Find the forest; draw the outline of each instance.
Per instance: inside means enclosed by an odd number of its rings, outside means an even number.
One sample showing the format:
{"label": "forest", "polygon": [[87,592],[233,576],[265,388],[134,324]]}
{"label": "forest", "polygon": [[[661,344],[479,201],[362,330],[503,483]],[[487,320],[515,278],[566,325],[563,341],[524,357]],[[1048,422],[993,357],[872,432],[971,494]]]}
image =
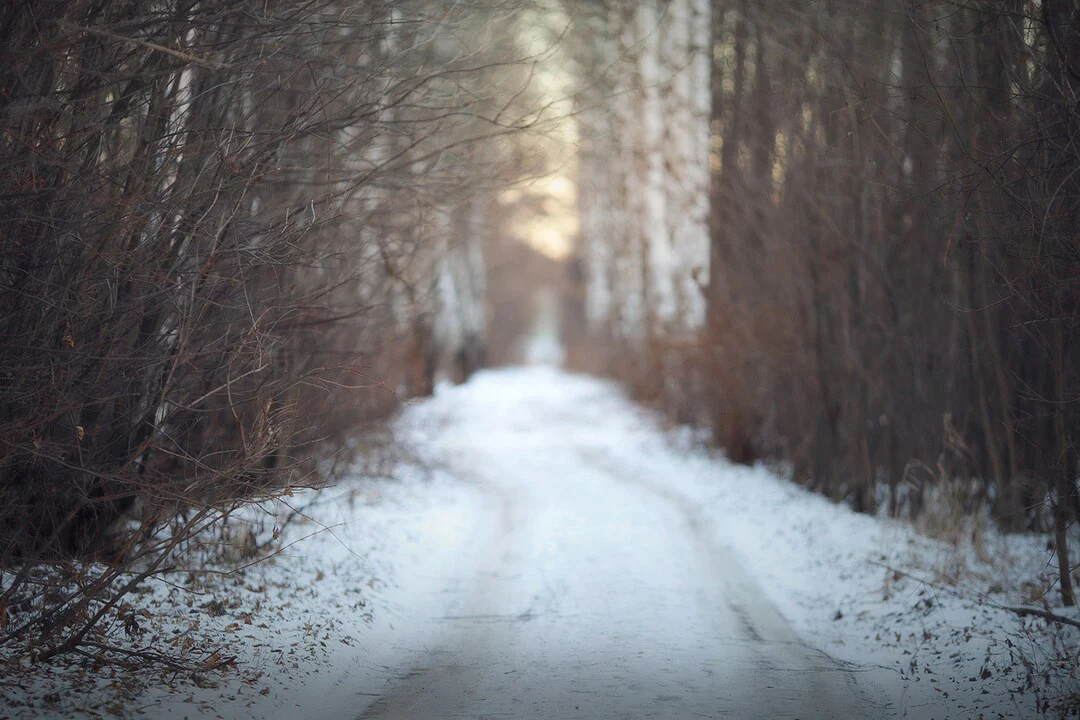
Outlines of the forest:
{"label": "forest", "polygon": [[[583,301],[592,335],[581,341],[581,366],[607,369],[681,421],[702,423],[736,463],[776,458],[791,464],[796,480],[864,512],[910,517],[948,499],[964,514],[989,513],[1007,531],[1053,531],[1059,552],[1062,601],[1074,605],[1065,537],[1080,508],[1076,479],[1076,359],[1080,133],[1080,6],[1073,2],[867,2],[837,0],[821,3],[671,2],[664,18],[632,4],[593,7],[587,65],[633,57],[633,65],[592,89],[612,105],[581,121],[581,251],[586,259]],[[712,47],[711,74],[700,56],[687,49]],[[637,46],[638,26],[659,28]]]}
{"label": "forest", "polygon": [[[221,557],[235,518],[271,502],[336,484],[396,447],[389,427],[416,402],[485,369],[562,356],[567,370],[611,379],[673,426],[689,426],[735,465],[765,467],[858,513],[894,520],[955,542],[983,533],[1038,535],[1053,575],[1031,606],[1054,623],[1076,628],[1080,367],[1080,2],[1076,0],[363,0],[11,0],[0,7],[0,649],[4,664],[48,663],[67,657],[183,665],[167,646],[128,649],[114,631],[139,625],[139,588]],[[275,552],[276,529],[238,563]],[[558,350],[529,352],[538,335]]]}

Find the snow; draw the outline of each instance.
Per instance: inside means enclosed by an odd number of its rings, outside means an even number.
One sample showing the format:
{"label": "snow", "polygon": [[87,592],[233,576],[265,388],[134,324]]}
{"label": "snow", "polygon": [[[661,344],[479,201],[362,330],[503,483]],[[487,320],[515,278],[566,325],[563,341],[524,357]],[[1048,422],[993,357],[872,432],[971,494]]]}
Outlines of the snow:
{"label": "snow", "polygon": [[536,309],[533,326],[522,341],[522,357],[527,365],[561,365],[564,359],[565,351],[559,337],[559,322],[560,300],[553,288],[545,287],[540,288],[536,296]]}
{"label": "snow", "polygon": [[[482,372],[464,386],[439,385],[435,397],[406,409],[395,430],[406,449],[390,479],[355,478],[328,490],[290,500],[312,519],[285,527],[287,549],[271,562],[245,570],[242,583],[206,590],[189,609],[182,593],[158,587],[146,596],[163,619],[160,633],[173,632],[196,618],[203,636],[224,635],[241,668],[236,674],[206,673],[206,687],[168,687],[152,677],[123,711],[152,717],[353,718],[487,717],[539,718],[664,717],[791,717],[1022,718],[1036,715],[1037,693],[1022,690],[1030,662],[1039,688],[1077,689],[1038,680],[1039,670],[1054,670],[1049,634],[1038,621],[1022,620],[999,606],[1019,602],[1017,577],[1044,584],[1045,538],[987,536],[984,555],[921,537],[907,526],[859,514],[800,489],[765,467],[737,467],[696,443],[690,429],[665,427],[655,415],[634,405],[611,383],[539,366]],[[16,705],[36,696],[25,679],[0,682],[13,716],[39,717],[73,712],[61,703]],[[79,703],[102,712],[118,691],[104,684]],[[199,610],[211,595],[225,601],[218,618]],[[1075,667],[1076,635],[1056,635]],[[57,676],[38,680],[39,690],[63,686]]]}

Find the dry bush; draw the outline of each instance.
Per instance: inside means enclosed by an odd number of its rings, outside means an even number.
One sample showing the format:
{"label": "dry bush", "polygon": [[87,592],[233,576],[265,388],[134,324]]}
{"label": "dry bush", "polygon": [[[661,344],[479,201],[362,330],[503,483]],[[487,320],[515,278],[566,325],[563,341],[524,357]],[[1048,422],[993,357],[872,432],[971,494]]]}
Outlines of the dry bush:
{"label": "dry bush", "polygon": [[[734,462],[751,463],[759,459],[788,456],[786,439],[798,424],[796,387],[782,378],[798,378],[798,370],[805,367],[805,355],[798,350],[794,319],[790,310],[776,303],[762,303],[752,307],[733,306],[713,316],[709,328],[703,332],[694,362],[705,382],[698,397],[708,404],[706,411],[716,441]],[[769,382],[773,379],[782,379],[777,385]],[[797,452],[794,459],[799,466]]]}
{"label": "dry bush", "polygon": [[[46,658],[103,640],[95,629],[144,578],[167,570],[193,542],[244,505],[323,481],[327,458],[347,458],[353,434],[392,413],[403,393],[430,392],[434,369],[436,267],[455,258],[451,226],[432,221],[471,206],[473,196],[521,171],[508,146],[537,119],[516,101],[522,89],[498,75],[500,66],[523,72],[497,30],[511,20],[513,6],[489,5],[490,24],[474,22],[477,9],[428,3],[236,2],[54,0],[45,4],[9,3],[0,8],[0,307],[0,649]],[[479,25],[489,34],[478,43],[464,30]]]}

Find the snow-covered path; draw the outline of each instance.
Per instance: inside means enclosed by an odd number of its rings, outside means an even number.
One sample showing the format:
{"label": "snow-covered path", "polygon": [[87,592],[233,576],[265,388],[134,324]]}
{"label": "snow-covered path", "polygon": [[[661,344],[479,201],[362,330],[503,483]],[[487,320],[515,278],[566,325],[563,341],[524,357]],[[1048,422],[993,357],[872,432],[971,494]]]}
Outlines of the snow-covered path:
{"label": "snow-covered path", "polygon": [[458,529],[456,565],[410,604],[427,611],[409,619],[402,671],[387,681],[360,718],[424,718],[841,718],[874,716],[848,671],[824,654],[801,643],[745,567],[710,529],[722,518],[709,517],[681,481],[664,471],[665,459],[626,445],[636,419],[605,385],[540,368],[487,373],[428,407],[417,408],[412,419],[458,482],[474,486],[480,497],[471,523]]}
{"label": "snow-covered path", "polygon": [[[440,386],[435,396],[408,407],[395,427],[405,454],[383,480],[363,471],[333,488],[293,498],[283,511],[302,505],[306,520],[287,527],[282,553],[213,593],[226,612],[214,617],[175,599],[175,589],[164,585],[154,593],[156,612],[171,611],[176,633],[195,626],[227,638],[244,671],[194,689],[152,684],[138,700],[138,712],[147,717],[340,720],[459,718],[569,719],[574,718],[889,718],[923,720],[1033,717],[1041,695],[1019,686],[1014,666],[1049,667],[1053,646],[1000,605],[1018,602],[1009,580],[1045,563],[1045,539],[990,536],[983,541],[996,566],[979,561],[971,550],[924,538],[904,524],[860,514],[796,486],[764,467],[737,467],[695,443],[686,428],[664,429],[656,415],[635,405],[612,383],[540,367],[484,371],[462,386]],[[963,579],[955,589],[935,580],[950,576]]]}

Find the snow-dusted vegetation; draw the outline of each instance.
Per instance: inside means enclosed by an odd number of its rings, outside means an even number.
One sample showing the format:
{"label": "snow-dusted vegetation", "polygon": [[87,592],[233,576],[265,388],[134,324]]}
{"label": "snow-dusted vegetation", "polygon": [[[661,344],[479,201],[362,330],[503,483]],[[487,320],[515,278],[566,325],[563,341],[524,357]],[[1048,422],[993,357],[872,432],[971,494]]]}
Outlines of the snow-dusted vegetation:
{"label": "snow-dusted vegetation", "polygon": [[86,652],[99,662],[169,662],[167,649],[155,646],[135,654],[115,646],[105,627],[114,621],[137,627],[126,597],[148,577],[166,573],[241,507],[330,479],[355,450],[355,433],[392,415],[403,397],[429,393],[440,367],[466,375],[483,361],[484,220],[498,193],[542,169],[528,136],[546,128],[528,79],[535,61],[514,43],[524,12],[513,6],[428,8],[427,4],[318,2],[136,2],[7,4],[0,12],[5,61],[0,72],[0,233],[0,373],[0,649],[36,660]]}

